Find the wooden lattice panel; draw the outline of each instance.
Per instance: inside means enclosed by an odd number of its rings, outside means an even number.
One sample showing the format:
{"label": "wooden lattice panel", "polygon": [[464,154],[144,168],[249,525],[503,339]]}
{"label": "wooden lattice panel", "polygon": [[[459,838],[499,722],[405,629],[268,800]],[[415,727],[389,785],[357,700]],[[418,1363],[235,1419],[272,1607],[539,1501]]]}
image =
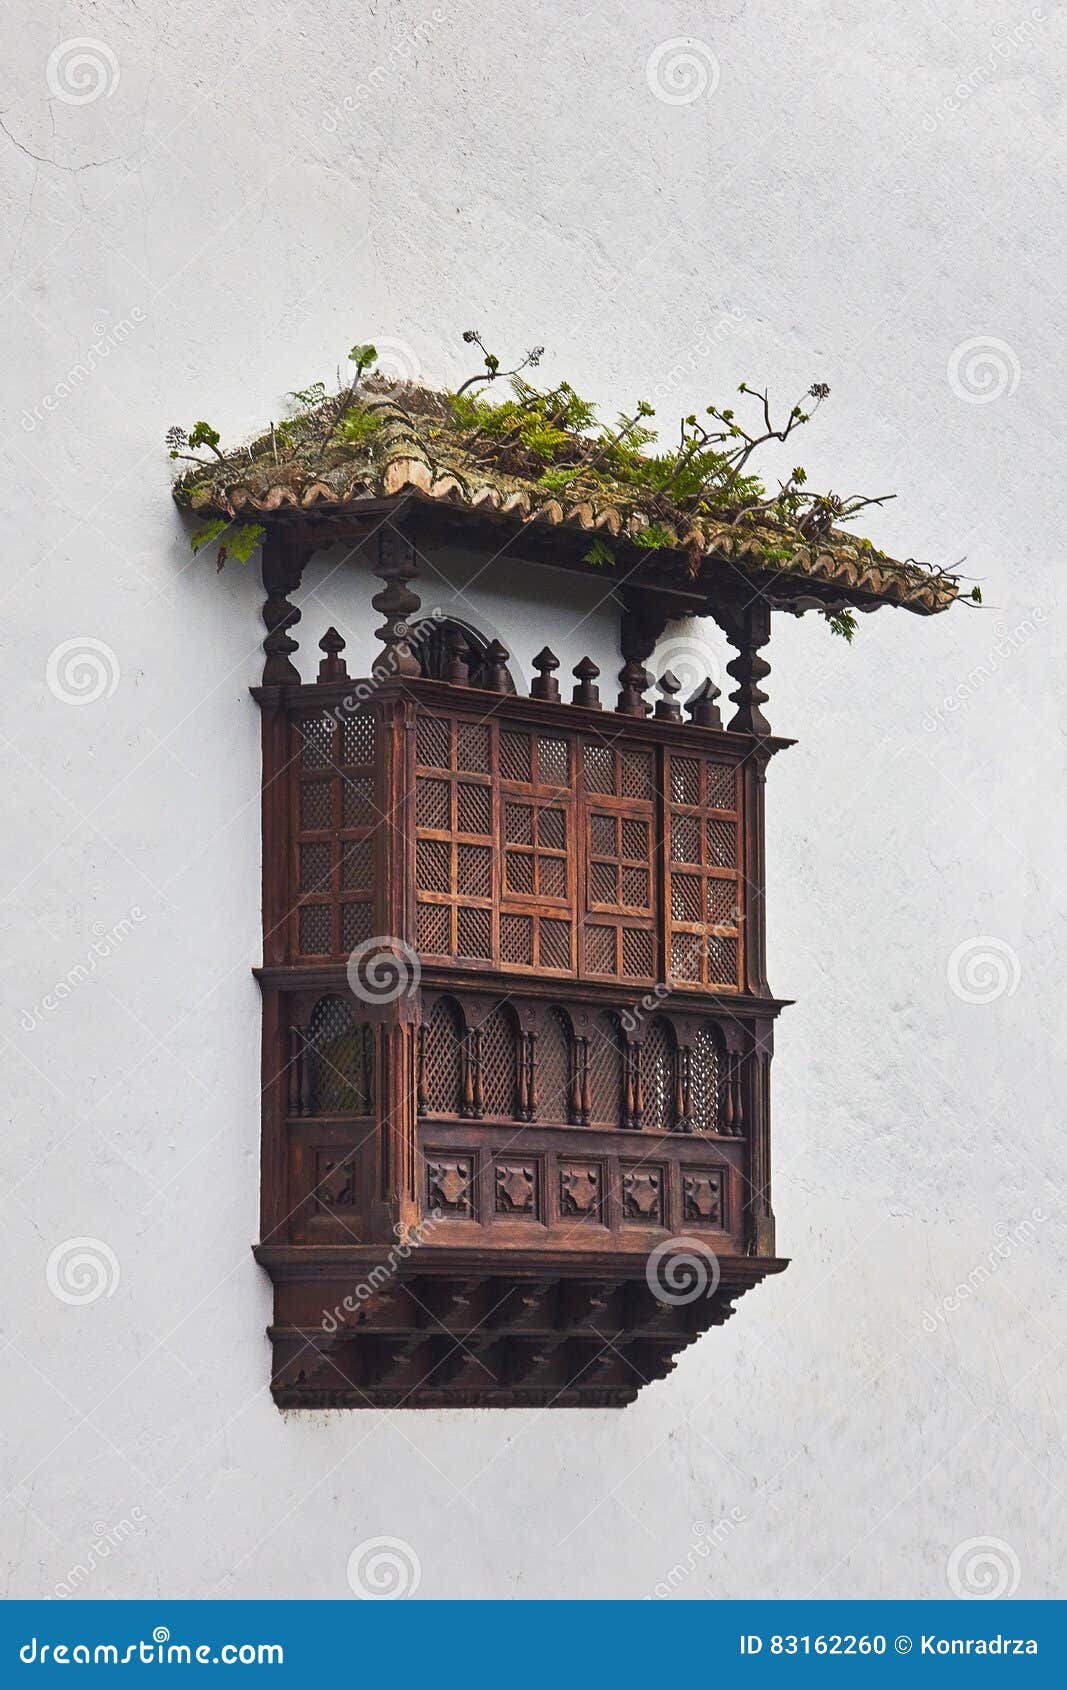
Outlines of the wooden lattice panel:
{"label": "wooden lattice panel", "polygon": [[657,763],[652,749],[621,747],[590,736],[581,743],[581,802],[583,829],[584,896],[582,974],[647,983],[655,977],[657,964],[655,911]]}
{"label": "wooden lattice panel", "polygon": [[441,999],[434,1005],[421,1035],[419,1086],[423,1113],[456,1116],[460,1112],[465,1031],[458,1009],[448,999]]}
{"label": "wooden lattice panel", "polygon": [[303,1061],[307,1064],[307,1112],[314,1116],[344,1114],[371,1116],[374,1105],[374,1037],[372,1028],[356,1021],[350,1004],[337,997],[324,997],[316,1004],[304,1035]]}
{"label": "wooden lattice panel", "polygon": [[291,782],[293,843],[288,907],[292,910],[290,949],[298,957],[344,957],[373,934],[374,858],[378,817],[374,795],[375,722],[370,713],[318,713],[292,718],[289,769]]}
{"label": "wooden lattice panel", "polygon": [[563,735],[419,714],[416,723],[415,816],[416,945],[423,954],[471,963],[568,975],[574,971],[574,798],[570,740]]}
{"label": "wooden lattice panel", "polygon": [[690,1061],[690,1103],[694,1131],[714,1133],[721,1129],[725,1065],[721,1036],[711,1024],[705,1024],[698,1032],[693,1044]]}
{"label": "wooden lattice panel", "polygon": [[661,1017],[655,1017],[650,1025],[640,1056],[644,1098],[643,1127],[655,1131],[668,1131],[673,1126],[675,1117],[675,1042],[671,1030]]}
{"label": "wooden lattice panel", "polygon": [[415,877],[418,900],[416,938],[418,949],[428,955],[486,964],[495,960],[496,851],[495,847],[493,762],[495,725],[420,713],[416,719],[415,819]]}
{"label": "wooden lattice panel", "polygon": [[669,972],[673,985],[731,992],[742,987],[741,918],[742,903],[739,772],[733,765],[700,756],[666,753],[667,885],[670,941]]}
{"label": "wooden lattice panel", "polygon": [[500,812],[500,855],[502,872],[499,957],[503,967],[573,974],[575,921],[575,812],[570,741],[559,735],[510,727],[499,731],[498,750],[501,789]]}

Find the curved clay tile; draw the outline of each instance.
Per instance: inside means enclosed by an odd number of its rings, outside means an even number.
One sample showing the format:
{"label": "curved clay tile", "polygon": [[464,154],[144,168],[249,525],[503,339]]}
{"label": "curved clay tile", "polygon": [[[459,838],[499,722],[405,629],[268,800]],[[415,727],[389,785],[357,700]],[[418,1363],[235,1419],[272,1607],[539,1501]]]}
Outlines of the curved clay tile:
{"label": "curved clay tile", "polygon": [[574,506],[567,512],[566,521],[569,525],[579,526],[587,530],[592,528],[594,524],[594,516],[592,507],[589,502],[583,502]]}
{"label": "curved clay tile", "polygon": [[530,520],[543,521],[556,525],[562,524],[563,518],[563,512],[558,500],[549,500],[533,509],[530,514]]}
{"label": "curved clay tile", "polygon": [[595,525],[596,529],[606,529],[614,536],[620,533],[622,526],[622,518],[618,509],[613,506],[605,506],[596,514]]}
{"label": "curved clay tile", "polygon": [[433,484],[432,474],[428,465],[423,458],[397,456],[386,465],[382,481],[383,492],[388,495],[402,491],[405,487],[414,487],[429,493]]}

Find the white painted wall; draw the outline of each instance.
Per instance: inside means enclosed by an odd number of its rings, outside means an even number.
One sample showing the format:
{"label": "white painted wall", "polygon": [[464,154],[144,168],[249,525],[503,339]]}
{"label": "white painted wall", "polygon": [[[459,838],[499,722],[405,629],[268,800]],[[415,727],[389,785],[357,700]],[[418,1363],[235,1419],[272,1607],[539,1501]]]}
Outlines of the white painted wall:
{"label": "white painted wall", "polygon": [[[380,1534],[412,1545],[427,1596],[644,1596],[681,1566],[677,1596],[942,1596],[956,1546],[989,1537],[1020,1596],[1064,1595],[1062,988],[1061,538],[1064,17],[1050,5],[690,4],[340,4],[22,3],[0,76],[4,370],[4,955],[3,1346],[8,1594],[47,1595],[93,1559],[86,1596],[346,1596],[349,1552]],[[886,548],[966,564],[988,607],[928,621],[889,611],[865,622],[851,651],[811,617],[774,632],[771,721],[801,741],[771,770],[771,983],[798,1002],[782,1019],[775,1075],[779,1240],[795,1261],[625,1413],[278,1415],[267,1396],[269,1286],[251,1260],[258,1187],[258,721],[246,689],[259,672],[254,572],[190,561],[160,441],[167,426],[205,415],[231,437],[280,412],[285,389],[331,371],[353,340],[372,338],[411,374],[455,379],[468,368],[459,334],[476,324],[502,353],[545,341],[545,367],[616,406],[656,388],[668,418],[756,380],[790,400],[818,378],[835,390],[802,449],[814,481],[901,495],[867,525]],[[610,647],[605,614],[563,636],[591,607],[589,596],[526,572],[482,609],[524,661],[549,634],[568,658]],[[45,1270],[55,1246],[86,1236],[114,1252],[109,1294],[79,1305],[51,1294]],[[305,593],[305,638],[335,619],[366,640],[362,585],[315,566]],[[105,695],[79,706],[47,684],[64,643],[99,641]],[[677,38],[692,37],[706,87],[670,79]],[[61,45],[92,41],[82,84]],[[951,958],[978,963],[953,991]],[[940,1299],[973,1276],[946,1318]]]}

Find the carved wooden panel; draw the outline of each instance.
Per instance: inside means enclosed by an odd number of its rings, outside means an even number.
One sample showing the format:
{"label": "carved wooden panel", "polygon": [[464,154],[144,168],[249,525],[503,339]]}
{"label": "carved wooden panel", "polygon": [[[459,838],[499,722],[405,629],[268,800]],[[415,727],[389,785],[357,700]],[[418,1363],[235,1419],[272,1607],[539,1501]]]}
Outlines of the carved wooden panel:
{"label": "carved wooden panel", "polygon": [[643,1162],[625,1163],[621,1164],[622,1211],[624,1220],[642,1223],[647,1226],[664,1224],[665,1173],[663,1167]]}
{"label": "carved wooden panel", "polygon": [[723,1225],[723,1173],[721,1169],[687,1169],[682,1172],[682,1220],[688,1227],[701,1225],[718,1228]]}
{"label": "carved wooden panel", "polygon": [[498,1217],[540,1219],[540,1170],[536,1158],[498,1157],[494,1163],[494,1207]]}
{"label": "carved wooden panel", "polygon": [[293,716],[290,732],[290,759],[287,772],[291,790],[292,845],[290,863],[291,952],[300,957],[344,957],[373,934],[374,834],[378,817],[374,800],[375,722],[369,712],[318,712]]}
{"label": "carved wooden panel", "polygon": [[604,1185],[603,1168],[599,1163],[590,1161],[569,1161],[560,1163],[559,1176],[559,1207],[561,1218],[599,1223],[603,1220]]}
{"label": "carved wooden panel", "polygon": [[439,1210],[443,1216],[464,1219],[475,1218],[475,1161],[473,1156],[458,1156],[452,1153],[429,1150],[425,1158],[427,1207],[429,1211]]}

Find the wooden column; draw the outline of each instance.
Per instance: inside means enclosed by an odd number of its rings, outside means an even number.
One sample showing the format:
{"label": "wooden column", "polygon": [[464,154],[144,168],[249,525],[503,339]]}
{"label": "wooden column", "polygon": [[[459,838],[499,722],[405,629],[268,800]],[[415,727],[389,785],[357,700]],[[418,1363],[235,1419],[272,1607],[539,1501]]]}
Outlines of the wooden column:
{"label": "wooden column", "polygon": [[301,617],[300,609],[290,602],[289,595],[299,589],[304,567],[311,554],[309,547],[296,545],[269,527],[262,546],[262,580],[266,596],[261,617],[268,631],[263,643],[265,658],[262,680],[264,685],[300,684],[301,677],[290,657],[299,647],[287,632]]}
{"label": "wooden column", "polygon": [[421,606],[421,598],[407,585],[418,573],[415,547],[408,535],[395,527],[387,525],[382,528],[378,537],[378,558],[374,572],[386,584],[372,599],[372,605],[384,618],[383,625],[375,632],[385,649],[379,662],[385,675],[419,675],[422,667],[409,642],[410,625]]}

